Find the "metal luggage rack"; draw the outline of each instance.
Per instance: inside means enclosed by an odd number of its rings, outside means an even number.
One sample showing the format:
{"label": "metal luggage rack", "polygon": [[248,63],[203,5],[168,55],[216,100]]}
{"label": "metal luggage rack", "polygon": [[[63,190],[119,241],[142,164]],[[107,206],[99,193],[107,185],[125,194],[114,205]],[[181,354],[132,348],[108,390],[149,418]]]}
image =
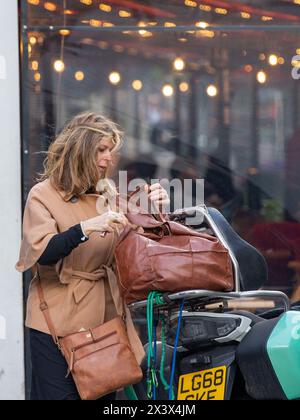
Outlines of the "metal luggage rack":
{"label": "metal luggage rack", "polygon": [[[290,300],[283,292],[266,290],[250,291],[241,292],[240,281],[240,272],[238,262],[226,239],[209,213],[205,205],[193,207],[181,209],[176,211],[170,215],[171,220],[176,220],[180,221],[189,217],[199,217],[199,223],[193,228],[200,230],[205,221],[214,234],[228,250],[233,266],[235,288],[233,292],[218,292],[206,290],[197,290],[183,291],[176,293],[165,293],[164,298],[165,304],[158,306],[162,311],[163,309],[170,310],[175,309],[180,303],[184,299],[186,303],[194,310],[200,309],[220,311],[228,309],[233,306],[233,302],[238,300],[247,302],[248,306],[259,307],[259,302],[262,307],[271,309],[275,307],[275,301],[281,302],[282,308],[287,312],[290,308]],[[129,305],[129,309],[133,311],[144,310],[147,305],[147,300],[136,302]],[[159,308],[155,303],[154,308]]]}
{"label": "metal luggage rack", "polygon": [[[166,293],[162,296],[165,304],[158,305],[154,304],[154,308],[162,310],[169,310],[176,309],[184,299],[186,306],[190,306],[194,310],[211,310],[215,311],[232,310],[236,307],[247,310],[256,308],[275,309],[276,306],[275,301],[279,302],[281,307],[287,312],[290,308],[290,302],[288,297],[283,292],[275,291],[266,291],[262,290],[258,291],[238,292],[216,292],[205,290],[192,290],[190,291],[184,291],[170,294]],[[142,300],[144,301],[135,302],[129,305],[130,310],[135,311],[147,309],[147,300]]]}

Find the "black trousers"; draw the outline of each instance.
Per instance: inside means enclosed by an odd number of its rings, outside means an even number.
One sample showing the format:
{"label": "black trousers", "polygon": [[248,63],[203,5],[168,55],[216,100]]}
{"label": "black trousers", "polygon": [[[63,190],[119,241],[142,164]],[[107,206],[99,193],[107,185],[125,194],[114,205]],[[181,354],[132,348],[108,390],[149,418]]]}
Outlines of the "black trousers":
{"label": "black trousers", "polygon": [[[68,367],[65,359],[53,341],[51,336],[35,330],[30,329],[30,343],[32,367],[32,371],[31,400],[81,400],[71,375],[66,378]],[[117,394],[113,393],[99,399],[100,400],[115,400]]]}

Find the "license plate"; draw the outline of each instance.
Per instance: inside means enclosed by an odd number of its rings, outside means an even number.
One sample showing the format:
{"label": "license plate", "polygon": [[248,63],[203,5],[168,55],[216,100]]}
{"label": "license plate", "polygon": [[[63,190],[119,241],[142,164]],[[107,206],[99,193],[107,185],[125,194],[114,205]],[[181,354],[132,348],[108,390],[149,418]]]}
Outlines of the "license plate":
{"label": "license plate", "polygon": [[225,398],[226,376],[227,370],[226,366],[224,366],[215,368],[187,374],[180,376],[178,386],[178,400],[224,400]]}

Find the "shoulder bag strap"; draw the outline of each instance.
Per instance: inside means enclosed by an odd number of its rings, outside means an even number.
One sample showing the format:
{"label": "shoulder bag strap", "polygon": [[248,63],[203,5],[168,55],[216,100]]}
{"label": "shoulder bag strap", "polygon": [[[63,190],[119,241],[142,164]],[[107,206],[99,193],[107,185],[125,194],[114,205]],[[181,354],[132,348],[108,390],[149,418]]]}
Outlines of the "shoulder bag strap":
{"label": "shoulder bag strap", "polygon": [[55,343],[59,348],[60,346],[58,336],[57,336],[54,325],[52,321],[48,305],[45,299],[44,293],[42,287],[38,264],[36,265],[37,273],[37,289],[40,302],[40,309],[42,312],[52,337]]}

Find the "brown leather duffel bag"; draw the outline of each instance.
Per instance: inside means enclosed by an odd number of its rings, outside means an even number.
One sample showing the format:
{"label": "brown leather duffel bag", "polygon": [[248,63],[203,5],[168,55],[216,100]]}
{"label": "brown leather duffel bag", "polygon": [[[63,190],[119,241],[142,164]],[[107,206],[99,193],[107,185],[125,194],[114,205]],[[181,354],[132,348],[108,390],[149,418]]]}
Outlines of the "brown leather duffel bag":
{"label": "brown leather duffel bag", "polygon": [[234,286],[232,263],[228,251],[216,237],[196,231],[177,222],[167,220],[160,214],[160,221],[150,214],[135,214],[127,213],[127,217],[136,230],[131,226],[127,226],[120,237],[115,251],[116,263],[121,291],[127,304],[137,301],[146,299],[150,291],[171,292],[177,292],[187,290],[202,289],[216,291],[232,291]]}

